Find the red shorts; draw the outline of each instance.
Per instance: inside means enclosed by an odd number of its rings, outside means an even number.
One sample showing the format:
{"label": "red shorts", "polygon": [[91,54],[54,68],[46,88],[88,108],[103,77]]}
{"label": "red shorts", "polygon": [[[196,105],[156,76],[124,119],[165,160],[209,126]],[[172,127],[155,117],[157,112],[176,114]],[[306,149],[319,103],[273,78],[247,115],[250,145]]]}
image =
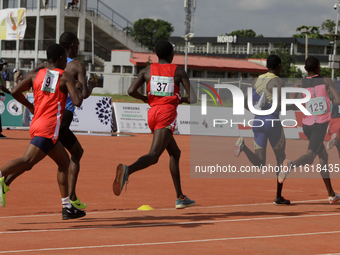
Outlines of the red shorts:
{"label": "red shorts", "polygon": [[340,137],[340,118],[335,118],[330,120],[328,130],[328,134],[331,135],[335,133]]}
{"label": "red shorts", "polygon": [[173,105],[157,105],[151,107],[148,112],[148,124],[151,131],[154,132],[154,130],[169,127],[172,133],[174,132],[176,123],[177,115],[177,106]]}

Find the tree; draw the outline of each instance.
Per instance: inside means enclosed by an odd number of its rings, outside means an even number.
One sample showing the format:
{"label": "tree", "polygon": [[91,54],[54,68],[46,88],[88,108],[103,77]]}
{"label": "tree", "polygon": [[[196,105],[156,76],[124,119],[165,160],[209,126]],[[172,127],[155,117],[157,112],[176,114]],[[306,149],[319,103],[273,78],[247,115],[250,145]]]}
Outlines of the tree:
{"label": "tree", "polygon": [[289,49],[287,49],[285,44],[280,44],[280,48],[276,50],[271,52],[267,52],[257,53],[251,56],[251,58],[261,58],[266,59],[268,58],[270,54],[275,54],[279,56],[281,60],[282,69],[280,75],[280,77],[284,78],[297,77],[302,77],[302,73],[301,70],[291,64],[295,63],[294,55],[290,55],[290,53]]}
{"label": "tree", "polygon": [[293,65],[292,67],[291,65],[290,71],[289,78],[302,78],[302,72],[297,66]]}
{"label": "tree", "polygon": [[[304,25],[297,28],[296,31],[301,32],[302,29],[309,29],[310,31],[309,35],[308,33],[308,38],[315,39],[327,39],[324,35],[320,34],[319,27],[320,26],[308,26]],[[298,38],[305,38],[305,34],[299,33],[298,34],[294,34],[293,37]]]}
{"label": "tree", "polygon": [[281,43],[279,49],[275,50],[274,54],[278,55],[280,57],[281,61],[282,68],[281,72],[280,77],[284,78],[288,78],[292,74],[291,65],[295,63],[295,60],[293,55],[291,55],[289,50],[287,49],[285,44]]}
{"label": "tree", "polygon": [[263,35],[262,34],[258,35],[256,35],[256,31],[255,33],[252,29],[248,29],[244,30],[240,30],[232,31],[232,32],[228,34],[227,32],[226,35],[231,36],[237,35],[235,36],[239,37],[263,37]]}
{"label": "tree", "polygon": [[330,34],[334,34],[335,32],[335,21],[328,19],[327,20],[323,22],[321,26],[321,30],[323,30]]}
{"label": "tree", "polygon": [[268,52],[259,52],[257,53],[256,53],[251,56],[251,58],[262,59],[267,59],[269,57],[270,53]]}
{"label": "tree", "polygon": [[[326,67],[322,67],[320,70],[320,71],[319,75],[322,76],[331,77],[332,69]],[[339,77],[340,75],[339,71],[336,68],[334,71],[334,77]]]}
{"label": "tree", "polygon": [[128,27],[124,28],[124,31],[132,36],[135,40],[139,42],[150,50],[154,50],[156,43],[161,40],[168,40],[171,34],[174,30],[173,26],[168,22],[160,19],[156,20],[147,18],[143,19],[140,19],[135,22],[134,23],[133,27]]}

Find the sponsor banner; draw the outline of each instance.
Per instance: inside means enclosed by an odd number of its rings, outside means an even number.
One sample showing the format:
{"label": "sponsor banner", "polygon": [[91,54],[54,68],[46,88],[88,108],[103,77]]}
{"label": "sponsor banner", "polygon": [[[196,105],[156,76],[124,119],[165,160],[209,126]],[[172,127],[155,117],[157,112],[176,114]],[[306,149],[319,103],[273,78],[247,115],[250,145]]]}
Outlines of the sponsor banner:
{"label": "sponsor banner", "polygon": [[111,99],[110,97],[90,96],[89,98],[85,99],[80,107],[76,107],[74,114],[72,124],[71,122],[70,129],[73,131],[80,131],[103,132],[113,132],[112,116]]}
{"label": "sponsor banner", "polygon": [[26,22],[26,9],[22,8],[18,8],[20,9],[6,9],[0,10],[0,40],[12,40],[23,39],[24,37],[27,25]]}
{"label": "sponsor banner", "polygon": [[10,95],[5,93],[5,99],[4,101],[0,101],[0,110],[2,125],[5,126],[14,126],[19,127],[23,126],[22,120],[23,108],[22,104],[17,101]]}
{"label": "sponsor banner", "polygon": [[[253,121],[254,117],[254,114],[246,110],[244,115],[233,115],[232,107],[207,107],[207,115],[201,115],[201,106],[179,105],[177,110],[178,114],[177,118],[176,127],[174,134],[195,135],[213,136],[254,137],[252,126],[259,125]],[[147,112],[150,106],[146,104],[126,103],[113,103],[112,105],[114,109],[117,125],[117,133],[151,133],[147,123]],[[283,126],[286,139],[307,139],[303,133],[302,126],[302,119],[303,113],[296,111],[287,111],[286,116],[280,116],[280,121]],[[326,134],[325,140],[329,140],[329,135]]]}
{"label": "sponsor banner", "polygon": [[[84,100],[81,107],[76,107],[73,118],[70,128],[73,131],[80,131],[103,132],[113,132],[112,116],[111,101],[110,97],[91,96]],[[25,120],[28,126],[29,126],[33,117],[29,112],[25,106],[24,120]],[[34,101],[33,93],[27,93],[26,97],[29,101],[33,103]]]}
{"label": "sponsor banner", "polygon": [[178,110],[178,117],[177,121],[178,125],[178,130],[180,134],[202,135],[209,136],[239,136],[239,129],[237,124],[231,125],[229,124],[228,117],[232,116],[232,108],[224,107],[207,107],[208,115],[202,115],[200,106],[179,105]]}
{"label": "sponsor banner", "polygon": [[119,103],[115,102],[111,104],[113,105],[117,128],[117,133],[152,133],[148,126],[147,119],[147,112],[150,107],[148,104],[128,103]]}

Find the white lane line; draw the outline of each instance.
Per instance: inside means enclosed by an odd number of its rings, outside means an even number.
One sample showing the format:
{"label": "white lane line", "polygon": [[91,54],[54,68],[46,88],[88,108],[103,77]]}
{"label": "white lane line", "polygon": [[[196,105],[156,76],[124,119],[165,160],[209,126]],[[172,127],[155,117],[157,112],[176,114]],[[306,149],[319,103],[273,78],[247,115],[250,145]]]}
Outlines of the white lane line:
{"label": "white lane line", "polygon": [[[205,206],[207,207],[200,206],[196,206],[189,208],[192,209],[205,209],[220,208],[237,207],[258,206],[272,205],[273,206],[283,206],[281,205],[275,205],[272,203],[259,203],[255,204],[242,204],[230,205],[210,206]],[[49,217],[58,215],[59,216],[60,214],[55,213],[53,214],[45,214],[27,215],[7,216],[1,216],[0,219],[20,218],[39,217]],[[136,210],[111,210],[109,211],[105,211],[87,212],[87,215],[102,214],[123,213],[140,212],[142,211]],[[327,199],[321,199],[317,200],[294,201],[292,204],[304,203],[315,202],[325,202],[329,200]],[[158,211],[172,211],[177,210],[179,209],[171,208],[158,208],[153,210]],[[286,205],[282,205],[285,206],[286,208]]]}
{"label": "white lane line", "polygon": [[318,235],[335,234],[339,234],[340,231],[330,231],[328,232],[323,232],[305,233],[291,234],[273,235],[257,236],[235,237],[221,238],[211,239],[191,240],[162,242],[142,243],[118,244],[110,245],[88,246],[70,247],[48,248],[34,249],[20,250],[0,251],[0,253],[14,253],[35,252],[52,251],[67,250],[90,249],[107,248],[124,247],[143,246],[162,245],[179,244],[192,243],[209,242],[226,241],[237,240],[258,239],[275,238],[290,237],[307,236]]}
{"label": "white lane line", "polygon": [[183,225],[202,224],[228,223],[229,222],[237,222],[269,220],[288,219],[302,218],[317,217],[340,216],[340,212],[338,213],[322,214],[306,215],[284,216],[269,217],[249,218],[234,219],[220,220],[198,221],[165,223],[150,223],[130,225],[125,223],[118,224],[115,226],[109,226],[87,227],[89,228],[83,227],[76,228],[54,229],[27,230],[9,231],[4,231],[0,232],[0,234],[16,234],[29,233],[52,232],[72,231],[89,230],[105,229],[126,228],[133,228],[150,227],[173,226]]}

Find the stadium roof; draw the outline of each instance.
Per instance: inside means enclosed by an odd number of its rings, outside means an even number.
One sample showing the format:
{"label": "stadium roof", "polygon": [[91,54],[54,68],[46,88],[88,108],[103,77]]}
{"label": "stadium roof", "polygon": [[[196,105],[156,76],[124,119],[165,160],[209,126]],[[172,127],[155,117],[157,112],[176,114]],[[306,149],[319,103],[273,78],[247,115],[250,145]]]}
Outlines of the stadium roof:
{"label": "stadium roof", "polygon": [[[238,59],[222,57],[212,57],[193,55],[189,55],[187,63],[188,69],[197,69],[214,70],[227,71],[250,72],[264,73],[268,70],[266,67],[253,63],[252,63],[245,59]],[[155,53],[141,53],[133,52],[133,56],[130,60],[130,62],[137,66],[145,66],[149,63],[155,63],[159,61]],[[185,56],[180,54],[175,54],[174,58],[172,63],[180,66],[184,68],[185,62]]]}

